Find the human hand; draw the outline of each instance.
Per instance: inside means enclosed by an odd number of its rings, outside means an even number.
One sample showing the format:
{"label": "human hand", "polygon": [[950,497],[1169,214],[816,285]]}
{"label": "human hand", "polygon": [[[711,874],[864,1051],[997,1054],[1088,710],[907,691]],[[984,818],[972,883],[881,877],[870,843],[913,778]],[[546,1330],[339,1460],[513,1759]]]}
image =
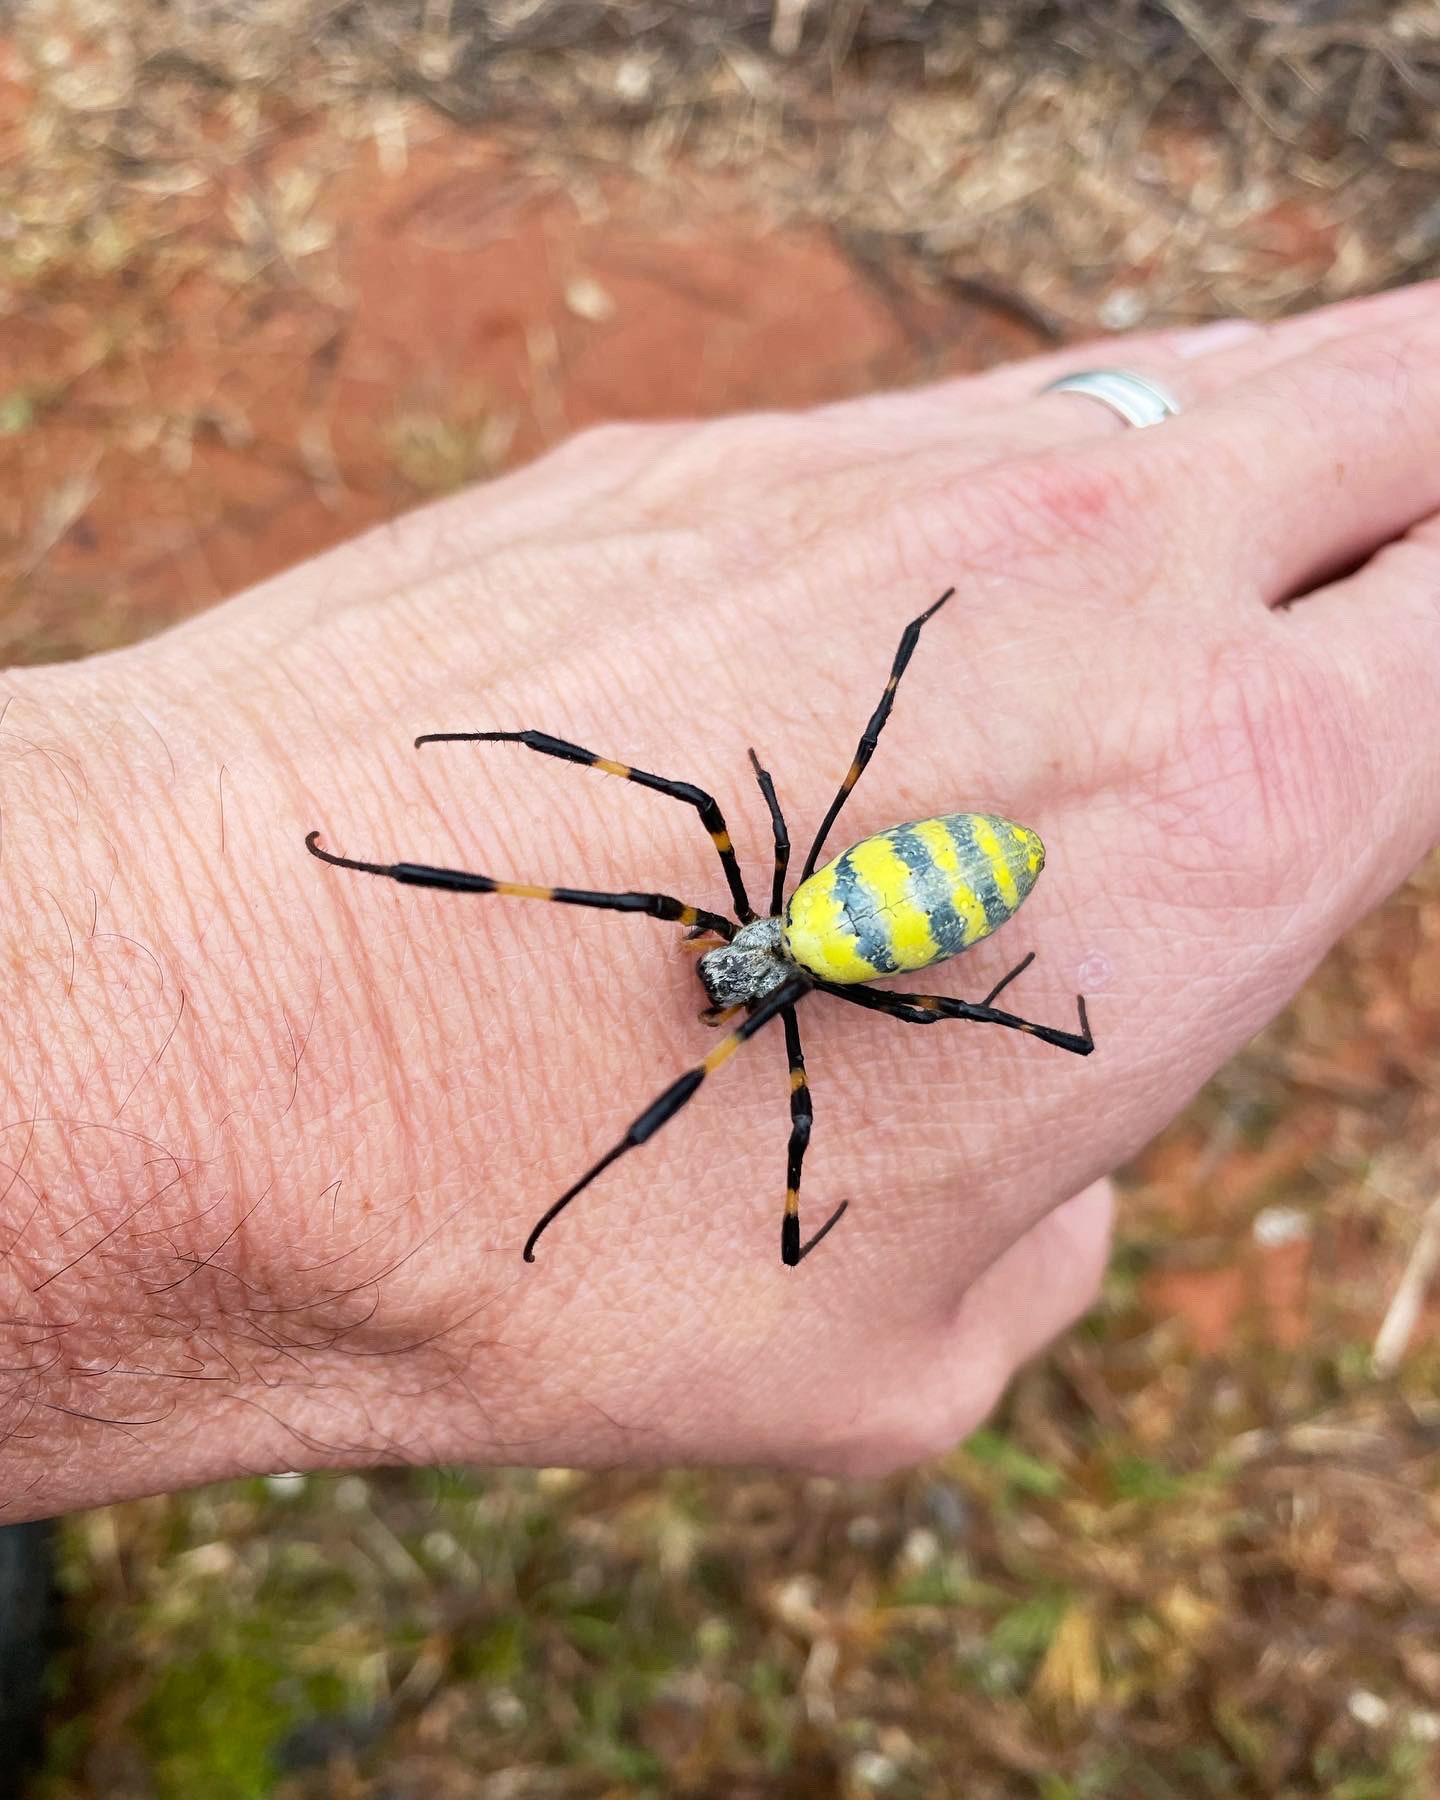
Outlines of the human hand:
{"label": "human hand", "polygon": [[[250,1469],[414,1460],[561,1462],[754,1460],[869,1471],[938,1451],[978,1422],[1018,1363],[1089,1304],[1105,1257],[1110,1199],[1103,1179],[1288,999],[1338,933],[1397,882],[1440,834],[1434,699],[1440,670],[1440,304],[1433,286],[1340,307],[1232,339],[1137,338],[813,413],[592,432],[509,479],[410,516],[130,653],[9,679],[3,868],[11,889],[7,1156],[15,1231],[0,1308],[24,1350],[0,1486],[33,1512]],[[537,1217],[713,1039],[694,1020],[703,998],[675,927],[514,900],[425,892],[322,866],[304,853],[306,831],[347,856],[725,903],[712,845],[685,807],[507,745],[410,747],[418,732],[536,727],[718,793],[758,900],[771,850],[743,754],[751,742],[774,774],[802,854],[877,697],[902,624],[953,582],[958,596],[927,627],[881,747],[829,842],[831,850],[898,821],[961,809],[1000,813],[1040,832],[1050,861],[1020,917],[958,961],[903,985],[978,998],[1028,949],[1038,958],[1005,997],[1025,1017],[1068,1030],[1085,993],[1097,1048],[1087,1060],[982,1024],[912,1028],[812,996],[800,1010],[817,1116],[802,1202],[813,1226],[847,1198],[844,1223],[795,1271],[775,1255],[789,1115],[778,1026],[723,1068],[676,1121],[583,1194],[522,1266],[519,1251]],[[1142,434],[1077,396],[1036,396],[1047,378],[1100,360],[1160,375],[1184,413]]]}

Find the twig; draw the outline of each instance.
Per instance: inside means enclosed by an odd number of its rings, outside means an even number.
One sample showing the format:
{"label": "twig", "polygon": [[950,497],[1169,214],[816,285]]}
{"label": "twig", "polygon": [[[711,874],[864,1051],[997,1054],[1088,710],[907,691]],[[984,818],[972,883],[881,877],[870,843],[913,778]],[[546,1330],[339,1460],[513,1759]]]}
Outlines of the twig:
{"label": "twig", "polygon": [[1407,1263],[1376,1338],[1371,1360],[1372,1372],[1378,1376],[1388,1376],[1396,1370],[1404,1354],[1419,1318],[1428,1289],[1440,1263],[1440,1195],[1427,1208]]}

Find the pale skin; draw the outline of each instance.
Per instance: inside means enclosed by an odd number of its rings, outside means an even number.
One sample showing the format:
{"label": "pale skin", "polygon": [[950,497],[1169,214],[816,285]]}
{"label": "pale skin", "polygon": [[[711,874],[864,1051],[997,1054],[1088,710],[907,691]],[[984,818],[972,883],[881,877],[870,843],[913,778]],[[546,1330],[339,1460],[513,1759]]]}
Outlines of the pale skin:
{"label": "pale skin", "polygon": [[[1431,286],[1342,306],[1262,330],[1106,342],[936,388],[795,414],[589,433],[515,476],[407,517],[132,651],[0,680],[0,1519],[18,1519],[254,1471],[410,1462],[753,1462],[872,1473],[942,1451],[984,1418],[1014,1370],[1091,1303],[1107,1256],[1113,1170],[1289,999],[1339,933],[1398,884],[1440,837],[1440,296]],[[964,808],[1000,813],[1040,832],[1049,861],[1020,915],[962,959],[897,986],[978,998],[1028,949],[1038,957],[1005,998],[1024,1017],[1071,1029],[1083,990],[1098,1048],[1087,1059],[981,1024],[904,1025],[816,996],[800,1008],[817,1118],[801,1204],[807,1233],[848,1198],[842,1225],[796,1270],[777,1257],[788,1113],[780,1027],[759,1033],[664,1131],[588,1189],[521,1263],[536,1217],[715,1036],[696,1020],[704,999],[677,926],[515,900],[432,893],[321,865],[303,849],[308,830],[352,857],[446,864],[519,881],[667,891],[702,907],[727,904],[712,845],[688,808],[510,745],[411,747],[417,732],[537,727],[717,793],[759,905],[768,891],[769,827],[744,756],[751,743],[774,773],[800,855],[846,767],[904,624],[953,582],[958,596],[927,628],[880,749],[830,839],[831,850],[898,821]],[[1155,431],[1131,432],[1093,401],[1035,393],[1054,374],[1100,362],[1159,374],[1186,409]]]}

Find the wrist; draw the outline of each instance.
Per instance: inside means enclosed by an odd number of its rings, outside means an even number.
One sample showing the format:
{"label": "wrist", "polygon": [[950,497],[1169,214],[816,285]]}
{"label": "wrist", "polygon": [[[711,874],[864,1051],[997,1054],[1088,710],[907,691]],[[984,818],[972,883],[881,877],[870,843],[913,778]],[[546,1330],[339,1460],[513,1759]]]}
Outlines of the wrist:
{"label": "wrist", "polygon": [[[432,1337],[444,1301],[417,1255],[434,1207],[411,1151],[432,1133],[421,1086],[408,1088],[383,1006],[374,1031],[332,1012],[340,1033],[315,1030],[332,983],[348,983],[340,895],[312,879],[301,841],[310,816],[300,769],[315,745],[280,745],[251,710],[168,691],[164,661],[143,648],[103,663],[5,676],[9,705],[0,739],[0,880],[0,1016],[4,1021],[0,1155],[0,1365],[0,1517],[54,1511],[154,1488],[255,1470],[403,1457],[415,1450],[393,1390],[416,1376],[416,1341]],[[379,1104],[387,1114],[378,1132],[354,1130],[355,1117]]]}

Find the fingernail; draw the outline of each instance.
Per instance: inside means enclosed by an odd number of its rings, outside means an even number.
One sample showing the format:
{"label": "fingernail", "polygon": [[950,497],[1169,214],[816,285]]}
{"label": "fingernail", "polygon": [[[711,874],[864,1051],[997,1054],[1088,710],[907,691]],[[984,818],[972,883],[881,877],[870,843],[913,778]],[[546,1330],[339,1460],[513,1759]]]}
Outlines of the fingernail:
{"label": "fingernail", "polygon": [[1260,335],[1262,328],[1256,321],[1238,318],[1217,321],[1175,334],[1171,341],[1175,351],[1179,356],[1187,358],[1203,356]]}

